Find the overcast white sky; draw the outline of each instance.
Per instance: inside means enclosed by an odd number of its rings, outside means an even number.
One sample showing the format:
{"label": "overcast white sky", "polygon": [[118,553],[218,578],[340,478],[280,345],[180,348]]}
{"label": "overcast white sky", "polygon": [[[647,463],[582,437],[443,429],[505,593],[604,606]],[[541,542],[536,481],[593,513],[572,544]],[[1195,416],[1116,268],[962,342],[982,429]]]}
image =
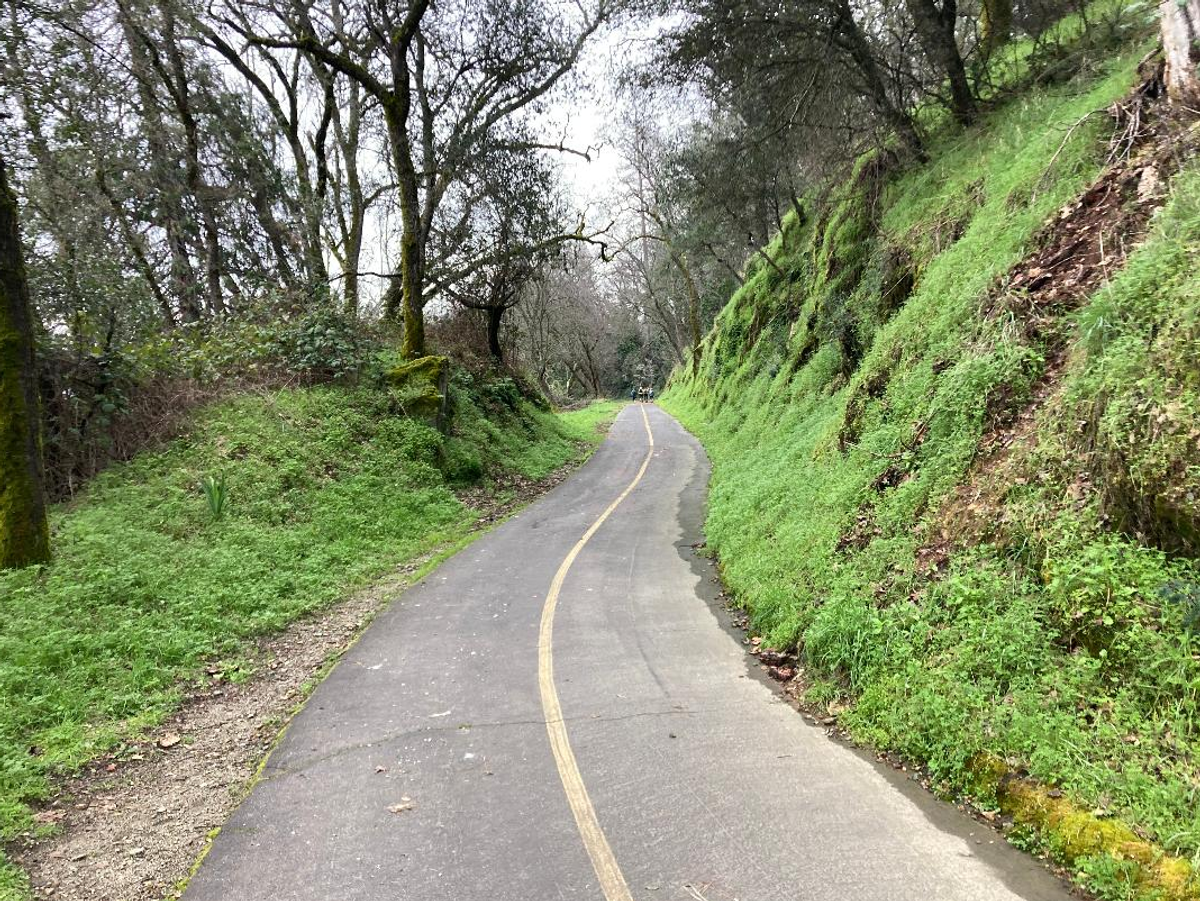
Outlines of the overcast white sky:
{"label": "overcast white sky", "polygon": [[628,101],[620,95],[619,83],[622,71],[648,58],[655,48],[658,37],[669,24],[665,18],[649,22],[643,21],[611,29],[592,42],[585,50],[577,76],[581,86],[571,92],[572,97],[556,101],[546,135],[555,143],[565,135],[567,145],[579,149],[593,148],[591,163],[573,155],[563,155],[561,162],[564,182],[576,204],[581,208],[591,205],[603,205],[611,198],[622,166],[620,154],[615,144],[622,105]]}
{"label": "overcast white sky", "polygon": [[[627,101],[619,89],[620,75],[635,63],[646,60],[653,51],[658,37],[668,26],[670,20],[662,19],[650,22],[641,21],[612,28],[599,35],[585,49],[576,74],[552,96],[541,141],[590,152],[591,162],[571,154],[556,154],[564,189],[573,214],[583,213],[588,227],[603,227],[616,212],[620,191],[620,175],[624,164],[616,143],[622,107]],[[368,237],[364,250],[364,269],[385,269],[395,248],[395,230],[399,224],[376,214],[368,228]],[[373,278],[368,293],[377,293]],[[677,116],[687,116],[681,109]]]}

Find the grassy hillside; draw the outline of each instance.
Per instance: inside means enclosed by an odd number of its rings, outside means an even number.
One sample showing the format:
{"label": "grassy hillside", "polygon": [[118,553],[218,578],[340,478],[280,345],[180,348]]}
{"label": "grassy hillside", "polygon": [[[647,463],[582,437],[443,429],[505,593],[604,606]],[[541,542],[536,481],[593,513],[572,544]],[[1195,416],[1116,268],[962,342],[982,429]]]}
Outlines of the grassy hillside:
{"label": "grassy hillside", "polygon": [[[598,423],[614,415],[618,404],[600,404],[562,416],[533,406],[507,378],[480,384],[460,370],[452,384],[456,423],[448,441],[428,425],[400,414],[404,393],[394,389],[326,387],[245,395],[200,410],[187,437],[102,473],[77,502],[53,511],[54,563],[45,567],[0,574],[0,841],[33,828],[29,805],[48,794],[53,774],[67,771],[163,717],[177,702],[187,678],[212,659],[236,660],[242,642],[318,609],[406,561],[465,538],[477,516],[456,498],[453,487],[507,475],[541,478],[599,440]],[[215,517],[200,483],[206,476],[224,477],[228,498],[223,514]],[[22,876],[0,859],[0,897],[19,897]]]}
{"label": "grassy hillside", "polygon": [[942,138],[927,165],[902,171],[879,154],[862,159],[846,181],[790,219],[769,249],[778,269],[757,261],[708,336],[698,375],[677,371],[662,402],[705,442],[714,463],[707,534],[729,587],[769,645],[800,651],[809,702],[827,706],[856,738],[923,763],[944,792],[973,795],[1005,823],[1011,840],[1054,853],[1102,897],[1200,897],[1185,859],[1200,866],[1200,372],[1200,170],[1193,158],[1195,126],[1158,124],[1132,146],[1118,139],[1126,123],[1103,112],[1118,100],[1130,104],[1142,47],[1068,83],[1021,92],[970,131]]}

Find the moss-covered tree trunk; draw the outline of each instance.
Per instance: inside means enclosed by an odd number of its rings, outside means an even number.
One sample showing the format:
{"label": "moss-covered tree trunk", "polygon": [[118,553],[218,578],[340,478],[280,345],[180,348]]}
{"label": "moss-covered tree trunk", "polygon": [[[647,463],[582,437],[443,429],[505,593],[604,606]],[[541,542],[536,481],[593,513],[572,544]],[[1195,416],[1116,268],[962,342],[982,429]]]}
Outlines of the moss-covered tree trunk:
{"label": "moss-covered tree trunk", "polygon": [[1006,44],[1011,36],[1013,24],[1013,0],[982,0],[979,17],[980,45],[985,59],[989,58],[995,51]]}
{"label": "moss-covered tree trunk", "polygon": [[403,316],[404,330],[401,349],[402,356],[407,359],[415,359],[426,355],[423,309],[424,305],[424,286],[422,276],[423,250],[419,245],[415,232],[407,232],[402,239],[401,264],[401,283],[403,299]]}
{"label": "moss-covered tree trunk", "polygon": [[1172,102],[1193,107],[1200,103],[1200,0],[1163,0],[1160,7],[1162,19],[1161,27],[1166,61],[1165,78],[1169,97]]}
{"label": "moss-covered tree trunk", "polygon": [[0,569],[48,561],[50,553],[43,485],[37,392],[34,359],[33,320],[20,242],[16,199],[8,184],[4,162],[0,158]]}
{"label": "moss-covered tree trunk", "polygon": [[424,317],[424,280],[425,234],[422,230],[419,209],[419,177],[413,160],[411,141],[408,132],[408,118],[411,105],[411,89],[406,76],[397,76],[397,89],[384,105],[384,113],[390,137],[401,210],[402,232],[399,266],[384,297],[384,316],[393,321],[402,314],[404,328],[400,353],[406,359],[416,359],[425,355]]}

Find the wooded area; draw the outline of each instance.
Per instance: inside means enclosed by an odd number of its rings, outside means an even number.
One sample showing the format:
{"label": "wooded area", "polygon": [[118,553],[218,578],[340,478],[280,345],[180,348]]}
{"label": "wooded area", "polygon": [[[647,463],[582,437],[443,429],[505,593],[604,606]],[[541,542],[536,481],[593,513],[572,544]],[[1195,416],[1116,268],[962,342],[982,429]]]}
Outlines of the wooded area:
{"label": "wooded area", "polygon": [[[933,0],[853,6],[845,0],[638,3],[612,0],[383,5],[335,0],[296,0],[284,6],[168,0],[106,0],[100,3],[6,1],[1,154],[9,166],[20,215],[37,361],[14,345],[5,376],[37,388],[39,403],[4,408],[6,442],[26,448],[22,470],[35,478],[39,467],[26,415],[37,408],[48,497],[67,497],[102,467],[170,431],[180,411],[238,383],[362,379],[390,353],[407,360],[437,349],[527,374],[542,392],[559,397],[624,392],[630,384],[661,381],[674,365],[701,363],[703,333],[752,260],[779,270],[765,246],[789,213],[811,215],[802,199],[841,177],[866,150],[877,149],[884,169],[923,159],[931,132],[967,124],[1020,85],[1003,82],[1009,37],[1021,34],[1031,78],[1060,79],[1127,32],[1135,15],[1124,8],[1075,6],[1073,0],[989,1],[978,6]],[[578,68],[590,45],[648,23],[658,34],[653,51],[625,58],[612,148],[570,147],[555,116],[570,105],[598,102]],[[1170,87],[1184,100],[1195,90],[1195,1],[1161,7]],[[599,151],[619,154],[621,178],[606,202],[580,209],[562,181],[563,158],[593,159]],[[1079,15],[1085,37],[1066,42],[1050,26],[1070,12]],[[8,262],[9,300],[20,313],[19,266]]]}

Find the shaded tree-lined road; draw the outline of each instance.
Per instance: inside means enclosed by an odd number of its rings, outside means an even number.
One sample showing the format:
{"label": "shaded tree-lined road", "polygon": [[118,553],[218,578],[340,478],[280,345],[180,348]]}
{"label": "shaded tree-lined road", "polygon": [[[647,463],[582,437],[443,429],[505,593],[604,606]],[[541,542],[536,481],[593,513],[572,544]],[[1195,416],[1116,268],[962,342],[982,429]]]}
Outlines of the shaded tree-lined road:
{"label": "shaded tree-lined road", "polygon": [[[699,540],[708,467],[698,444],[658,408],[630,406],[592,460],[562,486],[443,565],[381,615],[313,696],[269,760],[261,781],[224,829],[185,895],[186,901],[360,899],[473,901],[619,898],[716,901],[782,899],[1066,899],[1067,893],[1044,870],[956,812],[901,786],[870,762],[803,722],[751,669],[742,644],[725,628],[711,591],[710,566],[690,549]],[[576,556],[561,582],[553,626],[553,679],[579,778],[618,873],[598,879],[596,836],[577,825],[578,798],[568,805],[562,755],[552,753],[539,683],[539,633],[552,580],[574,548]],[[577,543],[607,510],[611,513],[581,548]]]}

